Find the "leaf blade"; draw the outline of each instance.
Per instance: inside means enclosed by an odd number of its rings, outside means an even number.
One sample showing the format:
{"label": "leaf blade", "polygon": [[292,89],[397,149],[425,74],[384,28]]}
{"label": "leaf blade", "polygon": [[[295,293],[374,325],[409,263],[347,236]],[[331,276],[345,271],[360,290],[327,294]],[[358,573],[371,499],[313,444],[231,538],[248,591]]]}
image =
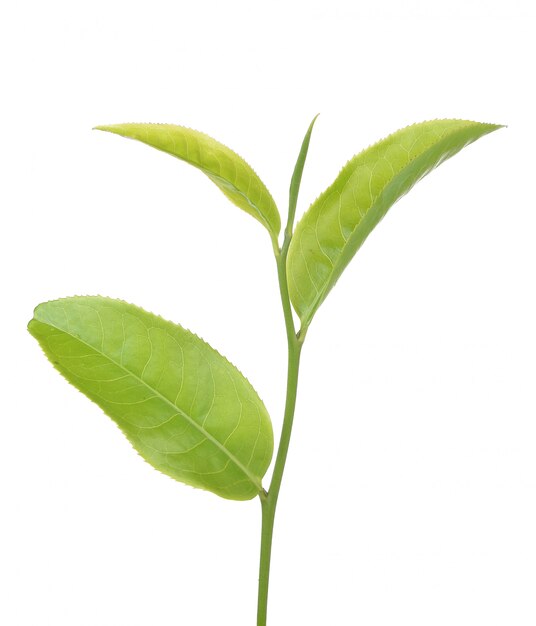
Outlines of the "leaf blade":
{"label": "leaf blade", "polygon": [[265,226],[273,239],[279,234],[281,226],[280,216],[276,204],[267,188],[253,169],[243,158],[226,146],[207,135],[195,130],[172,124],[127,123],[121,124],[96,126],[95,130],[101,130],[139,141],[186,162],[201,170],[224,194],[232,202]]}
{"label": "leaf blade", "polygon": [[304,167],[306,161],[312,133],[314,126],[319,114],[317,114],[311,122],[305,134],[295,166],[291,180],[289,192],[289,205],[287,229],[286,235],[291,236],[297,204],[298,196],[302,178]]}
{"label": "leaf blade", "polygon": [[246,500],[255,497],[262,488],[261,479],[269,465],[273,450],[273,433],[268,413],[252,386],[235,367],[198,337],[179,326],[125,302],[99,297],[79,297],[52,301],[38,306],[28,328],[55,367],[68,381],[98,405],[117,424],[139,454],[156,469],[186,484],[211,491],[227,499]]}
{"label": "leaf blade", "polygon": [[290,245],[287,269],[291,301],[304,326],[308,326],[317,310],[363,242],[393,204],[423,177],[444,161],[453,156],[467,145],[502,126],[459,120],[435,120],[409,126],[396,132],[353,157],[343,168],[335,180],[310,207],[298,224]]}

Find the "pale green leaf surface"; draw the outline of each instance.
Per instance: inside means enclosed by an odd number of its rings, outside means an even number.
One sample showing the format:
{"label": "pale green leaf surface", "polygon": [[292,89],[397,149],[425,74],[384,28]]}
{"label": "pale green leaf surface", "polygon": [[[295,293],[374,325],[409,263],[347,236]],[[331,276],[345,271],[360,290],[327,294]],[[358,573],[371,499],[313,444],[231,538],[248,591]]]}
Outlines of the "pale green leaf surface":
{"label": "pale green leaf surface", "polygon": [[270,463],[273,450],[273,436],[271,422],[264,405],[251,385],[237,369],[205,342],[182,327],[125,302],[101,297],[75,297],[48,302],[37,306],[28,330],[38,341],[49,359],[66,379],[102,408],[116,423],[142,457],[158,470],[184,483],[213,492],[225,498],[237,500],[251,499],[261,491],[261,480]]}
{"label": "pale green leaf surface", "polygon": [[269,191],[256,173],[244,159],[227,147],[204,133],[184,127],[170,124],[128,123],[122,124],[99,126],[95,128],[125,137],[137,140],[189,163],[207,175],[234,204],[255,218],[267,228],[273,239],[277,238],[281,225],[278,209]]}
{"label": "pale green leaf surface", "polygon": [[353,157],[343,168],[334,182],[309,208],[297,226],[289,249],[287,271],[291,301],[304,326],[308,326],[314,314],[368,235],[384,216],[389,208],[417,182],[437,166],[480,137],[495,130],[501,126],[449,119],[418,123],[398,131]]}

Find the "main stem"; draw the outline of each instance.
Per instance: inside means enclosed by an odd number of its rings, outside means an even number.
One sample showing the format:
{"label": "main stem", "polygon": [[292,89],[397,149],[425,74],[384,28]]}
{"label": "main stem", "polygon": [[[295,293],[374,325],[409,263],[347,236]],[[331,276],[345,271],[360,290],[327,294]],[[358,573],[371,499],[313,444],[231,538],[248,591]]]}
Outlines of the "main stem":
{"label": "main stem", "polygon": [[272,478],[268,491],[262,491],[260,495],[262,510],[261,547],[259,576],[257,626],[266,626],[271,552],[275,513],[290,441],[296,402],[300,356],[307,328],[303,326],[297,334],[295,328],[287,280],[287,256],[293,233],[293,227],[299,190],[310,139],[316,116],[311,123],[305,135],[292,177],[289,192],[289,204],[288,217],[281,250],[276,236],[271,237],[276,260],[279,285],[285,323],[288,347],[287,392],[282,430]]}
{"label": "main stem", "polygon": [[301,348],[305,334],[296,335],[288,289],[286,270],[286,260],[291,237],[291,231],[287,230],[281,251],[276,251],[276,258],[280,291],[284,314],[288,348],[288,359],[286,401],[281,435],[272,478],[268,492],[264,492],[260,495],[262,511],[261,549],[260,559],[258,599],[257,626],[266,626],[267,620],[268,589],[273,531],[276,508],[289,446],[295,409]]}

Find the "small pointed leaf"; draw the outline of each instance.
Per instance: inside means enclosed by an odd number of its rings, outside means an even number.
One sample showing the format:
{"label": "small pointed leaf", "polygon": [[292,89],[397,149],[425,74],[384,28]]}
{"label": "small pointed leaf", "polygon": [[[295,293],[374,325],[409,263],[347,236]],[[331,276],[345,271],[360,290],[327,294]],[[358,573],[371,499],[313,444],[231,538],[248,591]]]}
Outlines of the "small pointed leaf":
{"label": "small pointed leaf", "polygon": [[289,192],[289,208],[287,228],[289,236],[291,233],[297,205],[297,201],[302,178],[303,171],[307,156],[311,137],[314,125],[319,114],[317,114],[313,119],[310,124],[302,142],[301,148],[296,162],[291,181]]}
{"label": "small pointed leaf", "polygon": [[137,140],[189,163],[207,175],[234,204],[251,215],[267,228],[272,238],[276,239],[281,226],[279,213],[271,194],[255,172],[244,159],[227,147],[204,133],[184,127],[170,124],[128,123],[122,124],[99,126],[95,128],[125,137]]}
{"label": "small pointed leaf", "polygon": [[112,418],[142,457],[156,469],[186,484],[211,491],[224,498],[236,500],[249,500],[261,491],[261,480],[270,463],[273,449],[273,436],[271,422],[264,405],[251,385],[237,369],[200,338],[181,327],[125,302],[101,297],[74,297],[39,304],[29,325],[29,332],[38,340],[46,355],[60,373]]}
{"label": "small pointed leaf", "polygon": [[501,126],[460,120],[445,119],[415,124],[398,131],[353,157],[344,167],[332,185],[312,204],[298,224],[289,248],[287,271],[291,301],[304,326],[308,326],[314,314],[336,282],[344,269],[370,233],[384,216],[389,208],[417,182],[442,162],[454,155],[467,145]]}

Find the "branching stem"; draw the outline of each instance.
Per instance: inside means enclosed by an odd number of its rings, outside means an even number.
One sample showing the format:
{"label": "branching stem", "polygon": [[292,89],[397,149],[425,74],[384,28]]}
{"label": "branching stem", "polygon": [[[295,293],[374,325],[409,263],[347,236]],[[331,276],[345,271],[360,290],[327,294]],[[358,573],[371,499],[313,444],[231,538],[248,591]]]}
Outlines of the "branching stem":
{"label": "branching stem", "polygon": [[298,195],[311,134],[316,118],[315,116],[306,132],[290,184],[288,217],[281,249],[279,249],[277,241],[272,240],[276,259],[279,287],[284,316],[288,348],[287,385],[284,415],[279,445],[270,486],[267,492],[263,490],[260,495],[262,514],[261,547],[259,576],[257,626],[266,626],[270,567],[273,532],[276,509],[290,441],[295,410],[301,349],[305,338],[307,328],[303,326],[297,334],[295,327],[287,280],[287,255],[293,233],[293,227]]}

